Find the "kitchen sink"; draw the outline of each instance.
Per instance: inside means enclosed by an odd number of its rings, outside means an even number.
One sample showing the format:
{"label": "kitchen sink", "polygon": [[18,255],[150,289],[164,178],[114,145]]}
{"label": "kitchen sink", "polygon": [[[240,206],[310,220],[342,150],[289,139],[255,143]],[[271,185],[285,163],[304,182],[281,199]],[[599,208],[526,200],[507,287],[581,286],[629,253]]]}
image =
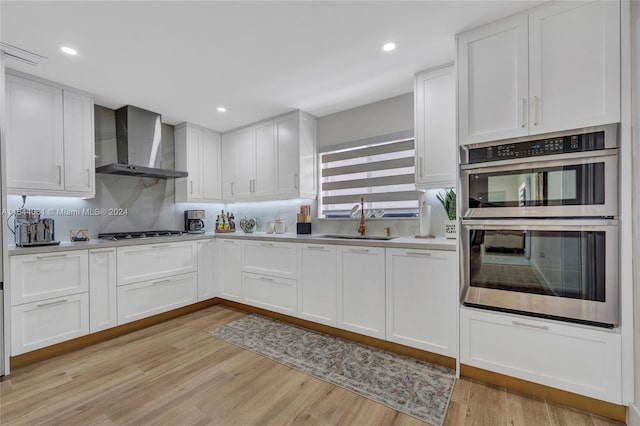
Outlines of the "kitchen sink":
{"label": "kitchen sink", "polygon": [[313,238],[339,238],[343,239],[366,240],[390,240],[398,237],[390,236],[380,236],[370,235],[372,236],[367,235],[363,236],[359,235],[332,234],[331,234],[324,235],[318,235]]}

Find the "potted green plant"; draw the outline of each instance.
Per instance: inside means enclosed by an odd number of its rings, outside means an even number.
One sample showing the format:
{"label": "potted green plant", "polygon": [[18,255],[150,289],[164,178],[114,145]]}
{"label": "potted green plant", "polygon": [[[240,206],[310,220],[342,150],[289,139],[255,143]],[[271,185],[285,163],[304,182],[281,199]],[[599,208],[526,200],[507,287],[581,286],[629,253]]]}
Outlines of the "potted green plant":
{"label": "potted green plant", "polygon": [[456,194],[454,189],[449,189],[445,190],[444,194],[440,193],[436,194],[437,199],[440,201],[447,215],[449,220],[445,222],[445,236],[448,238],[457,238],[456,215]]}

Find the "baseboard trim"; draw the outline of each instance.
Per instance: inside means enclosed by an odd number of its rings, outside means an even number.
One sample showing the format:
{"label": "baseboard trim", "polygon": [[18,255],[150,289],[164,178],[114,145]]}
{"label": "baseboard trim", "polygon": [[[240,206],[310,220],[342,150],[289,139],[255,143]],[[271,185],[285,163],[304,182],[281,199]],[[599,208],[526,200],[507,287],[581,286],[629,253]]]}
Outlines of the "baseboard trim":
{"label": "baseboard trim", "polygon": [[627,422],[628,426],[640,426],[640,407],[633,403],[629,405],[629,407],[627,417]]}
{"label": "baseboard trim", "polygon": [[135,331],[190,313],[194,312],[213,305],[219,304],[221,300],[217,298],[213,298],[156,315],[90,334],[19,355],[10,357],[10,369],[22,367],[79,349]]}
{"label": "baseboard trim", "polygon": [[375,347],[384,350],[446,367],[455,370],[457,361],[453,358],[418,349],[395,343],[371,337],[306,320],[236,302],[223,299],[219,299],[220,303],[240,310],[263,315],[272,318],[341,338]]}
{"label": "baseboard trim", "polygon": [[461,364],[460,369],[460,373],[462,377],[473,379],[507,388],[521,393],[572,407],[602,416],[611,418],[621,422],[626,422],[627,409],[624,405],[619,405],[539,384],[467,365]]}

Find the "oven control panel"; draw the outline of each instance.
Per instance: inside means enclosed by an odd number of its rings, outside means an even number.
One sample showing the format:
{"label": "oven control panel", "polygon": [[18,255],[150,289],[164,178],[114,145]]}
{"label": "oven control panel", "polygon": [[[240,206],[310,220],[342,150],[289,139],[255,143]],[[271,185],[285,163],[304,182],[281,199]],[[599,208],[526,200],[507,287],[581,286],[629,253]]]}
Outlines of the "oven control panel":
{"label": "oven control panel", "polygon": [[601,149],[605,149],[604,131],[599,131],[591,133],[550,138],[531,141],[494,145],[478,148],[469,149],[469,164],[524,158],[566,153],[589,151]]}

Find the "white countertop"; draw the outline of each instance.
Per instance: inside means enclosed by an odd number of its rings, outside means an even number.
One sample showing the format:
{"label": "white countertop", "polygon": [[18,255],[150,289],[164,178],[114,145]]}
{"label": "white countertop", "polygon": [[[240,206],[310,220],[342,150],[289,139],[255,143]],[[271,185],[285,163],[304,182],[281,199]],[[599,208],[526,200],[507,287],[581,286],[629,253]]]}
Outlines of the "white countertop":
{"label": "white countertop", "polygon": [[311,244],[326,244],[360,246],[441,250],[456,251],[456,239],[433,238],[398,237],[390,240],[371,240],[363,239],[331,238],[313,234],[309,235],[291,233],[279,234],[268,234],[264,232],[246,233],[239,231],[235,233],[222,233],[218,234],[211,232],[178,236],[123,240],[114,241],[110,240],[96,239],[86,242],[77,242],[63,241],[58,245],[19,248],[11,244],[8,249],[8,255],[36,254],[70,250],[95,249],[136,245],[165,243],[216,238],[271,241],[292,242],[303,242]]}

